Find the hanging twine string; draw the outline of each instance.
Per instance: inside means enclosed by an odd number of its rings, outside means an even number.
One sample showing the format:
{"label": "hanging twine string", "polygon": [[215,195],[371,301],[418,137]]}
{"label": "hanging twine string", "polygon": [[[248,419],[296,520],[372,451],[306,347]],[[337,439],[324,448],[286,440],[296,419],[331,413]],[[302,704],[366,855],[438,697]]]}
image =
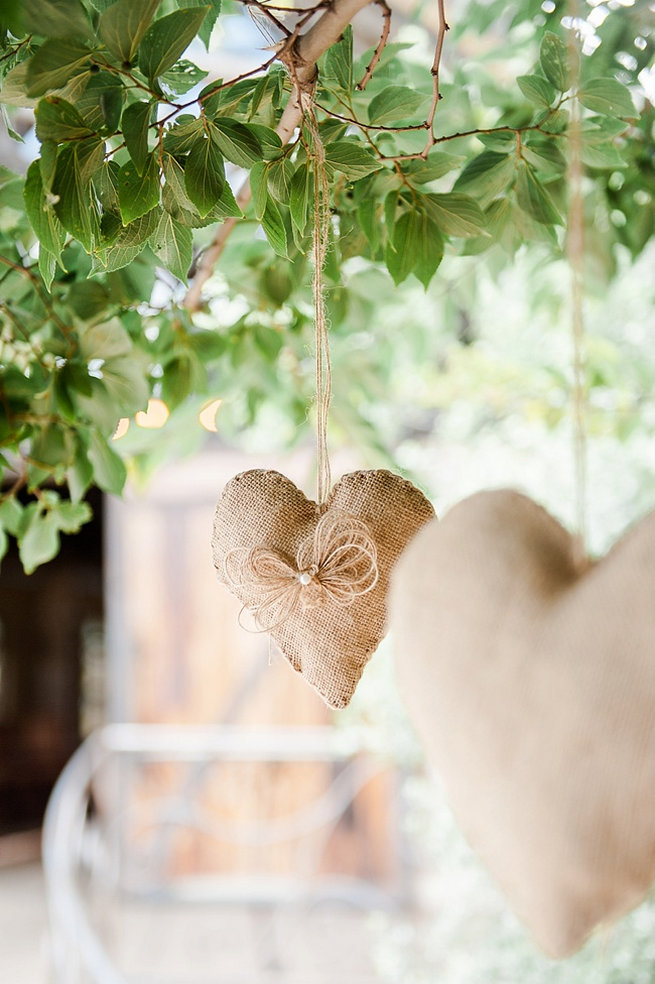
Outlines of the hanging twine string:
{"label": "hanging twine string", "polygon": [[262,631],[271,631],[281,625],[295,612],[320,607],[329,602],[345,609],[375,587],[378,581],[377,550],[367,525],[343,512],[329,511],[322,516],[313,533],[302,542],[293,562],[275,550],[263,547],[233,549],[223,558],[225,578],[234,590],[248,594],[247,608],[254,616]]}
{"label": "hanging twine string", "polygon": [[[580,105],[576,95],[571,100],[571,114],[569,128],[569,154],[567,180],[569,191],[566,248],[570,272],[570,301],[572,345],[572,419],[575,502],[576,551],[578,562],[583,565],[587,562],[585,543],[587,535],[587,467],[585,345],[584,316],[584,211],[582,145],[580,113]],[[579,65],[578,45],[575,31],[572,26],[569,38],[569,56],[571,65]],[[574,83],[576,90],[579,83],[579,69]]]}
{"label": "hanging twine string", "polygon": [[328,451],[328,415],[331,397],[331,368],[328,333],[325,309],[323,281],[323,269],[328,249],[330,218],[329,187],[325,165],[325,152],[315,116],[311,97],[301,97],[304,121],[312,140],[313,180],[314,201],[313,206],[313,291],[315,330],[315,368],[317,447],[317,500],[320,507],[326,502],[331,486],[331,474]]}
{"label": "hanging twine string", "polygon": [[[330,604],[346,608],[375,587],[379,577],[376,546],[366,523],[338,510],[321,511],[322,515],[313,533],[302,542],[293,561],[278,551],[264,546],[233,549],[224,558],[224,577],[245,602],[238,621],[247,607],[262,631],[270,632],[296,613]],[[331,397],[331,367],[323,285],[323,269],[327,253],[330,227],[329,188],[325,164],[325,152],[314,112],[311,93],[300,92],[300,99],[304,122],[311,139],[310,155],[313,163],[313,291],[315,326],[315,369],[317,448],[317,500],[319,507],[325,507],[331,486],[331,475],[327,441],[328,415]]]}

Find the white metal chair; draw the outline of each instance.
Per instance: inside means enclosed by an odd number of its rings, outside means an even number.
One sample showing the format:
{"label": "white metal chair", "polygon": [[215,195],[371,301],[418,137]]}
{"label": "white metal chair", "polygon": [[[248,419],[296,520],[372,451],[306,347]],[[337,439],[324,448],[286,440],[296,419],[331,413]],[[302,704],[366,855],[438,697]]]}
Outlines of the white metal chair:
{"label": "white metal chair", "polygon": [[[377,979],[367,951],[366,922],[372,912],[406,904],[408,884],[394,828],[390,834],[394,862],[384,877],[373,871],[345,871],[326,864],[333,842],[349,838],[358,798],[389,778],[389,767],[356,749],[332,728],[265,729],[118,724],[99,729],[81,746],[65,768],[51,796],[44,823],[43,858],[51,926],[53,966],[56,984],[206,984],[326,984],[338,979],[343,984],[370,984]],[[320,775],[311,799],[277,815],[227,816],[216,810],[223,782],[238,794],[239,769],[252,780],[261,764],[277,770],[292,763],[314,764]],[[284,870],[240,871],[236,863],[206,871],[175,862],[176,853],[215,841],[229,862],[241,852],[261,858],[281,851]],[[171,939],[183,923],[190,931],[190,944]],[[389,822],[393,825],[394,796],[389,796]],[[209,952],[214,941],[220,941],[219,954]],[[209,789],[213,803],[202,802]]]}

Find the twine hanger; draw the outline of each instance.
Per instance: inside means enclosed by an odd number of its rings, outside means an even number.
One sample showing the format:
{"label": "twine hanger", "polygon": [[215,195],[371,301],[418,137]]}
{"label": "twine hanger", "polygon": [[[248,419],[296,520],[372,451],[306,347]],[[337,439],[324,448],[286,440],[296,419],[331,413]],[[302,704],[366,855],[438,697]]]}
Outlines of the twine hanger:
{"label": "twine hanger", "polygon": [[580,106],[577,95],[580,79],[580,56],[575,28],[577,0],[570,3],[572,25],[568,41],[569,64],[576,67],[571,82],[576,93],[571,100],[571,114],[569,128],[569,154],[567,172],[567,183],[569,190],[566,235],[566,252],[570,273],[570,315],[572,350],[572,445],[574,476],[575,516],[575,561],[582,570],[590,564],[586,549],[587,529],[587,455],[584,302],[584,258],[585,250],[583,176]]}
{"label": "twine hanger", "polygon": [[329,240],[330,196],[325,164],[325,152],[314,111],[312,93],[300,89],[299,100],[305,125],[311,137],[310,158],[313,164],[314,193],[312,250],[314,266],[312,283],[315,326],[315,370],[317,469],[317,502],[321,516],[313,533],[301,543],[293,560],[266,546],[233,549],[223,559],[226,581],[236,589],[248,588],[255,600],[248,607],[262,631],[272,631],[282,625],[292,615],[329,604],[345,609],[377,586],[379,578],[376,546],[369,528],[364,522],[338,510],[326,511],[331,479],[327,437],[329,408],[331,399],[331,368],[327,322],[324,303],[323,272]]}
{"label": "twine hanger", "polygon": [[312,94],[302,92],[300,99],[304,121],[312,141],[311,156],[313,164],[314,201],[313,206],[313,238],[312,251],[314,267],[312,283],[315,327],[315,369],[317,448],[317,500],[320,507],[325,504],[331,485],[331,473],[327,441],[328,415],[331,398],[331,366],[324,294],[323,271],[328,248],[330,221],[329,187],[325,165],[325,150],[320,134],[314,110]]}

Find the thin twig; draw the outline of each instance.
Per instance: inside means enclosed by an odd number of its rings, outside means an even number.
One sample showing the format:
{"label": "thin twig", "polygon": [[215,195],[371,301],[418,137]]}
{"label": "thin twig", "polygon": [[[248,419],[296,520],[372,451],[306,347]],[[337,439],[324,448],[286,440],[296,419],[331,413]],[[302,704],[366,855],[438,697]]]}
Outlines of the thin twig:
{"label": "thin twig", "polygon": [[369,64],[366,68],[365,73],[361,81],[355,86],[358,90],[363,91],[370,80],[380,58],[389,37],[391,22],[391,10],[385,0],[373,0],[377,5],[381,7],[383,20],[382,33],[380,39]]}
{"label": "thin twig", "polygon": [[425,146],[420,156],[427,159],[430,149],[435,145],[434,126],[434,121],[439,102],[441,98],[440,87],[440,65],[446,31],[450,29],[446,20],[444,0],[437,0],[438,20],[438,27],[434,58],[431,70],[431,74],[433,78],[433,93],[430,108],[426,120],[426,127],[428,131],[428,138]]}
{"label": "thin twig", "polygon": [[7,489],[0,493],[0,501],[4,501],[14,496],[23,487],[27,484],[27,473],[24,459],[21,459],[22,465],[22,470],[18,475],[13,484]]}
{"label": "thin twig", "polygon": [[62,331],[66,337],[70,337],[71,327],[64,322],[51,304],[49,299],[42,289],[42,284],[40,279],[32,270],[32,266],[26,267],[13,261],[0,254],[0,262],[25,276],[30,280],[44,307],[50,315],[52,319]]}
{"label": "thin twig", "polygon": [[0,63],[1,63],[15,55],[19,52],[21,48],[30,43],[32,39],[31,33],[29,36],[18,43],[16,47],[9,51],[0,58]]}
{"label": "thin twig", "polygon": [[316,101],[315,106],[328,116],[353,125],[364,131],[374,130],[375,131],[400,132],[423,130],[427,129],[427,123],[424,121],[418,124],[414,124],[402,126],[393,126],[370,124],[364,123],[352,117],[348,117],[335,112],[329,109]]}

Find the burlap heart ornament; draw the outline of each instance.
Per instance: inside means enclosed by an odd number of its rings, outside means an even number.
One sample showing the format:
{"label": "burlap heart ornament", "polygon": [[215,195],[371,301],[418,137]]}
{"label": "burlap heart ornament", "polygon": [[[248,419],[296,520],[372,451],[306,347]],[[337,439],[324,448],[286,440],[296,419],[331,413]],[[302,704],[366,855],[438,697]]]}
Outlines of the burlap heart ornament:
{"label": "burlap heart ornament", "polygon": [[386,632],[386,600],[391,569],[402,551],[421,526],[435,515],[431,504],[419,490],[398,476],[384,470],[354,472],[341,477],[322,506],[308,499],[290,480],[276,471],[252,470],[236,476],[225,487],[216,509],[212,542],[214,563],[219,579],[229,587],[273,639],[294,668],[302,674],[331,707],[348,705],[366,664]]}
{"label": "burlap heart ornament", "polygon": [[541,947],[552,957],[563,957],[579,948],[596,925],[611,922],[641,901],[655,877],[655,513],[648,516],[596,564],[576,565],[574,540],[553,518],[531,500],[513,491],[482,492],[457,505],[439,525],[430,523],[417,536],[396,567],[390,602],[399,686],[431,764],[440,772],[461,828]]}

